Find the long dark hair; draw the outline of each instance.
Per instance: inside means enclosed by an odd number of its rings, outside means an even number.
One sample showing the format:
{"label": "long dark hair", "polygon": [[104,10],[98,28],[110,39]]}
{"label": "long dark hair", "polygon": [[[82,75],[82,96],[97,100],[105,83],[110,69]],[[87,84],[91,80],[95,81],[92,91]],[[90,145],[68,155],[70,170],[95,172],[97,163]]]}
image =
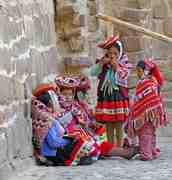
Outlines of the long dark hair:
{"label": "long dark hair", "polygon": [[47,106],[48,106],[51,100],[50,94],[47,92],[45,92],[45,93],[37,97],[38,100]]}

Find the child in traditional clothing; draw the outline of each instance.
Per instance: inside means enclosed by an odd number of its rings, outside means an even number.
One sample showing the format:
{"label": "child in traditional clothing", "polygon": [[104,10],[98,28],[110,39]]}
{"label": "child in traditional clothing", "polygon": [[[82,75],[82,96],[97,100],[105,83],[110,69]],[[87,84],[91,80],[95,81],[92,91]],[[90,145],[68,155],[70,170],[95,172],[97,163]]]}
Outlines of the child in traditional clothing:
{"label": "child in traditional clothing", "polygon": [[139,147],[140,159],[145,161],[150,160],[157,158],[160,154],[160,150],[156,146],[156,129],[167,124],[166,114],[164,106],[160,92],[161,87],[163,84],[164,80],[157,65],[150,60],[145,60],[143,61],[139,61],[136,68],[137,74],[139,79],[137,83],[133,103],[131,106],[131,114],[129,122],[128,131],[128,135],[132,138],[136,136],[138,137]]}
{"label": "child in traditional clothing", "polygon": [[128,79],[132,66],[128,63],[128,59],[123,50],[123,46],[121,42],[117,36],[112,37],[103,43],[97,46],[106,50],[106,54],[102,59],[98,60],[96,65],[92,67],[91,74],[93,75],[97,75],[99,80],[98,88],[97,93],[98,98],[97,100],[98,102],[96,108],[96,119],[98,122],[105,123],[106,125],[107,138],[110,143],[114,143],[114,130],[116,130],[116,138],[118,147],[122,147],[123,143],[123,123],[127,120],[129,111],[129,107],[128,84]]}

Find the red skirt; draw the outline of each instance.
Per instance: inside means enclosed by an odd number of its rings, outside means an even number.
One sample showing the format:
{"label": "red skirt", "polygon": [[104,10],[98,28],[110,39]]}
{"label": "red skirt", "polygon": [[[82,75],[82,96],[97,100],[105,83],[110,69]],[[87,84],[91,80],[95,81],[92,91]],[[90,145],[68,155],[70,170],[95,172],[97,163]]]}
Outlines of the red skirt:
{"label": "red skirt", "polygon": [[124,99],[126,100],[107,101],[98,102],[96,108],[96,120],[99,122],[105,123],[108,122],[125,122],[127,120],[129,112],[129,103],[128,99]]}

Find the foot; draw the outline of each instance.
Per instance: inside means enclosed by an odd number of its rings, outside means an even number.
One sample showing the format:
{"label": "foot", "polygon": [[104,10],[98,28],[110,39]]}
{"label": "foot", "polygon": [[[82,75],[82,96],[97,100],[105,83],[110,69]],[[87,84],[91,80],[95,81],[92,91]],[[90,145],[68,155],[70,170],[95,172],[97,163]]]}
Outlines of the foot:
{"label": "foot", "polygon": [[87,157],[82,157],[80,160],[79,164],[77,165],[90,165],[94,162],[93,161],[92,157],[91,157],[85,156]]}
{"label": "foot", "polygon": [[39,166],[53,166],[54,165],[53,162],[50,161],[43,157],[38,157],[40,158],[36,159],[36,164]]}
{"label": "foot", "polygon": [[124,158],[129,160],[133,158],[133,157],[139,153],[139,147],[137,146],[133,147],[128,148],[129,151],[128,154],[127,154],[123,156]]}

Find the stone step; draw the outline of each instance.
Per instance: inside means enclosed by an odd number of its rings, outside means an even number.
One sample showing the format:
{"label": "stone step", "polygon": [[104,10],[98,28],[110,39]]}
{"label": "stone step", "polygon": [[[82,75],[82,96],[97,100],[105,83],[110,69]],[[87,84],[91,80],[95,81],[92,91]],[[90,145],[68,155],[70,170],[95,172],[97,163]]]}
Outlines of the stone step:
{"label": "stone step", "polygon": [[116,8],[117,10],[117,16],[124,20],[132,22],[141,22],[139,21],[144,20],[148,17],[147,16],[151,14],[151,9],[143,9],[129,8],[124,6],[120,6]]}

